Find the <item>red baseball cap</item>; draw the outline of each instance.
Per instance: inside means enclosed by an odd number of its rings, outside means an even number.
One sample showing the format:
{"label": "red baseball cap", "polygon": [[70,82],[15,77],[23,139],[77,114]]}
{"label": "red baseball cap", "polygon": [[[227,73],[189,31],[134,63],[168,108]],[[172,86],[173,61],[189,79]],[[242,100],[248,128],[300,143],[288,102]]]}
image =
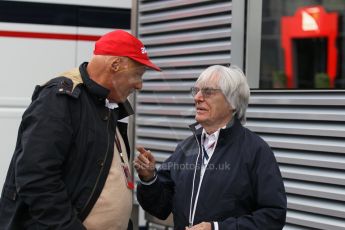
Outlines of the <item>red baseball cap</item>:
{"label": "red baseball cap", "polygon": [[129,33],[125,31],[121,30],[116,30],[103,35],[100,39],[96,41],[94,51],[94,55],[104,55],[121,56],[125,56],[130,58],[148,67],[157,71],[161,71],[161,69],[150,61],[145,48],[142,42],[138,39]]}

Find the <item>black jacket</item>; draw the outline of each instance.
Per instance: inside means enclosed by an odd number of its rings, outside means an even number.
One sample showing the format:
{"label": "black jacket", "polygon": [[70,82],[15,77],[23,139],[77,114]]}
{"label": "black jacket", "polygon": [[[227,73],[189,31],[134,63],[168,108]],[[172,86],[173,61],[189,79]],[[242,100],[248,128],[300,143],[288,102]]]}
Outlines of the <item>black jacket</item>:
{"label": "black jacket", "polygon": [[[244,128],[236,118],[232,127],[220,130],[219,138],[212,157],[209,162],[201,185],[193,225],[203,222],[218,222],[220,230],[226,229],[230,230],[245,229],[275,230],[282,229],[285,223],[286,213],[286,195],[281,175],[276,161],[270,148],[259,136],[245,128]],[[200,148],[201,128],[194,135],[188,138],[178,145],[175,151],[161,166],[158,172],[156,181],[151,185],[139,184],[137,191],[137,198],[142,207],[151,214],[161,219],[167,218],[169,214],[173,213],[175,229],[183,230],[189,223],[191,198],[193,183],[194,172],[196,168],[196,176],[194,180],[195,187],[197,188],[201,161],[195,167]]]}
{"label": "black jacket", "polygon": [[83,63],[80,67],[48,82],[43,86],[37,86],[32,97],[32,102],[23,115],[18,134],[17,144],[10,165],[0,200],[0,230],[47,229],[72,230],[86,229],[82,223],[89,213],[101,192],[111,165],[113,155],[115,131],[117,125],[122,134],[127,148],[127,153],[130,153],[127,135],[127,125],[117,121],[133,113],[133,111],[128,102],[119,105],[118,109],[112,110],[105,107],[105,99],[109,91],[91,80],[86,71],[87,63]]}

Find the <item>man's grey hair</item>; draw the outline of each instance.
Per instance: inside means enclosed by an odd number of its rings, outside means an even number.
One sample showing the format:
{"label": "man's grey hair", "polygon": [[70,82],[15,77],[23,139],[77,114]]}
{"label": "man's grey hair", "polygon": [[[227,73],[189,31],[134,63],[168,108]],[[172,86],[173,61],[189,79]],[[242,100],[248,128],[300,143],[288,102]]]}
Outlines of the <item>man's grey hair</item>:
{"label": "man's grey hair", "polygon": [[204,70],[200,75],[196,82],[199,85],[203,87],[207,87],[207,83],[211,78],[213,76],[218,78],[218,86],[222,92],[233,109],[235,110],[233,114],[240,120],[243,125],[246,121],[246,108],[247,110],[250,94],[250,89],[248,85],[246,77],[243,72],[239,67],[233,65],[229,67],[218,65],[213,65]]}

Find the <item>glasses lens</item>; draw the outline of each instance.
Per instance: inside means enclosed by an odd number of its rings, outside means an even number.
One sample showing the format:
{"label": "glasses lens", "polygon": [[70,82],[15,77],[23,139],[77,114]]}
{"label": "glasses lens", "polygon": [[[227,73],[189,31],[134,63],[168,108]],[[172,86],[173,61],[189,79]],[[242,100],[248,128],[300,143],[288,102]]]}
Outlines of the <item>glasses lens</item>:
{"label": "glasses lens", "polygon": [[193,97],[200,91],[200,89],[196,87],[192,87],[191,89],[191,93]]}
{"label": "glasses lens", "polygon": [[209,97],[213,94],[214,90],[211,88],[203,88],[202,91],[203,96],[208,97]]}
{"label": "glasses lens", "polygon": [[202,88],[201,90],[202,94],[205,98],[210,97],[220,91],[221,91],[220,89],[216,88],[211,88],[205,87],[207,88]]}

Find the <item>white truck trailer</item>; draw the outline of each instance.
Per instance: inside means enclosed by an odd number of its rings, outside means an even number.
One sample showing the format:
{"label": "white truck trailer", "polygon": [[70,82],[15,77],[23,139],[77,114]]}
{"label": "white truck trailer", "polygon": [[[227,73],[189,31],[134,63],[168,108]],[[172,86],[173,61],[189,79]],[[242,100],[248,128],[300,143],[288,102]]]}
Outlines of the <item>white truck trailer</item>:
{"label": "white truck trailer", "polygon": [[116,28],[130,30],[131,1],[127,0],[70,0],[64,1],[54,0],[32,1],[0,1],[0,77],[1,81],[0,102],[0,136],[1,140],[0,149],[0,192],[3,185],[11,157],[15,147],[17,132],[21,119],[22,114],[31,101],[31,95],[35,85],[44,83],[64,71],[78,66],[81,62],[86,61],[91,57],[94,41],[101,35]]}

